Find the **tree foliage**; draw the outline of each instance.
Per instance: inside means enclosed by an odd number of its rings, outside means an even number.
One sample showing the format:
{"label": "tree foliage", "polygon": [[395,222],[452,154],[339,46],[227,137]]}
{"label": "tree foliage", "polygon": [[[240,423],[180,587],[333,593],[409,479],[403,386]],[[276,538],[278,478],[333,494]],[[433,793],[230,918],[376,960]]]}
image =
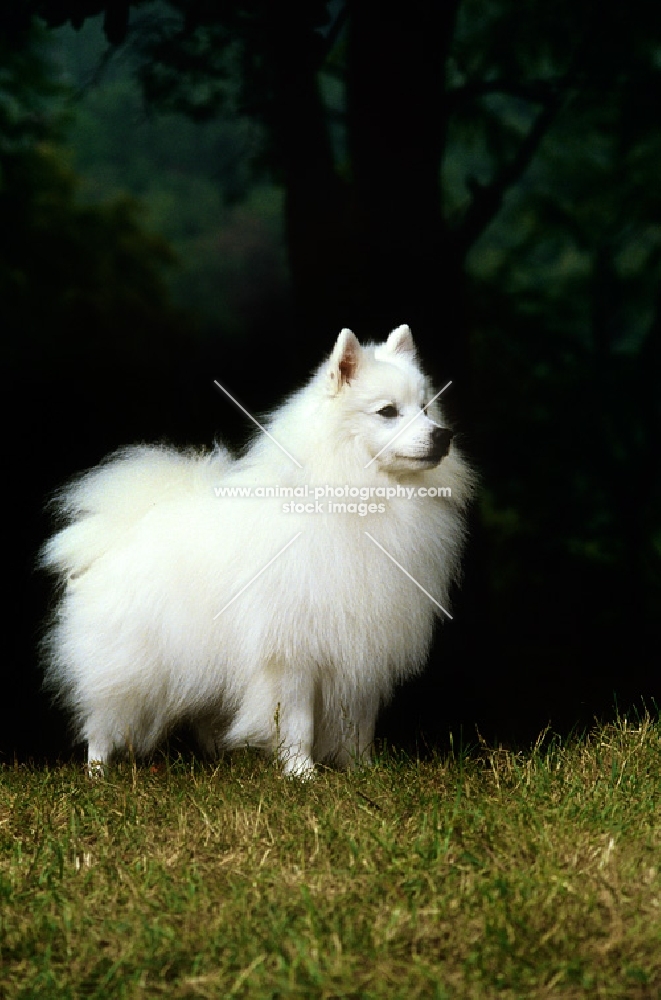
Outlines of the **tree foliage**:
{"label": "tree foliage", "polygon": [[77,179],[67,162],[60,146],[65,120],[47,58],[36,41],[30,45],[13,52],[5,43],[0,58],[3,66],[0,105],[0,288],[3,304],[3,327],[16,362],[37,355],[49,358],[68,356],[70,363],[83,366],[102,343],[109,357],[122,355],[128,360],[157,330],[162,337],[182,326],[169,305],[162,270],[173,263],[172,253],[163,239],[143,229],[138,205],[125,197],[100,205],[81,205],[77,198]]}
{"label": "tree foliage", "polygon": [[[659,506],[661,487],[658,464],[650,461],[661,425],[657,390],[661,369],[658,286],[661,275],[661,202],[655,179],[661,166],[661,150],[653,95],[659,91],[660,12],[639,4],[625,13],[620,5],[604,5],[598,18],[586,4],[568,5],[533,31],[524,14],[499,3],[479,6],[498,14],[480,45],[471,36],[479,17],[459,25],[454,71],[462,75],[453,91],[458,105],[447,157],[456,178],[461,168],[451,160],[462,143],[471,150],[471,163],[447,211],[462,214],[469,226],[483,201],[484,212],[466,264],[476,294],[474,351],[481,393],[492,380],[498,387],[489,414],[505,440],[523,440],[529,449],[525,462],[505,449],[484,457],[497,491],[499,512],[486,505],[500,550],[493,577],[494,588],[504,593],[496,569],[514,538],[522,591],[532,577],[541,597],[551,580],[562,593],[569,564],[602,623],[650,621],[659,585]],[[499,202],[488,199],[531,138],[546,109],[552,115],[518,184],[504,188]],[[519,40],[503,36],[504,25],[518,25]],[[611,602],[623,579],[627,583],[614,609]]]}

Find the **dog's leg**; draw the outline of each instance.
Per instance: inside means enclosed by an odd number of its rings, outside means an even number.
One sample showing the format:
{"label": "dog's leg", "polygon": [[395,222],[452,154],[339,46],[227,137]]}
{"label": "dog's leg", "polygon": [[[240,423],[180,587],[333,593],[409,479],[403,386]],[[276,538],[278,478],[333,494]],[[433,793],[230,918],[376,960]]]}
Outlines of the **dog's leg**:
{"label": "dog's leg", "polygon": [[105,767],[112,751],[112,744],[105,740],[97,736],[93,737],[88,736],[87,757],[87,773],[90,778],[104,777]]}
{"label": "dog's leg", "polygon": [[299,682],[290,686],[283,684],[281,697],[276,714],[275,723],[275,731],[276,751],[282,763],[286,775],[300,778],[304,780],[313,776],[315,768],[312,753],[314,738],[314,689],[312,684],[303,684]]}
{"label": "dog's leg", "polygon": [[196,740],[203,758],[210,760],[215,760],[218,756],[218,737],[219,725],[216,717],[212,716],[203,716],[195,722],[194,728]]}
{"label": "dog's leg", "polygon": [[376,719],[378,711],[378,702],[370,700],[361,704],[354,718],[346,718],[342,720],[340,742],[333,755],[335,766],[347,769],[371,764]]}
{"label": "dog's leg", "polygon": [[90,777],[102,777],[115,749],[121,747],[133,748],[133,741],[130,730],[125,728],[124,734],[120,735],[122,727],[117,721],[114,714],[97,711],[88,718],[84,725],[83,734],[87,744],[87,772]]}
{"label": "dog's leg", "polygon": [[298,678],[288,677],[285,669],[278,661],[269,663],[251,678],[235,717],[222,738],[221,747],[229,748],[248,745],[269,748],[282,762],[285,774],[300,777],[309,777],[315,772],[312,751],[314,731],[314,685]]}

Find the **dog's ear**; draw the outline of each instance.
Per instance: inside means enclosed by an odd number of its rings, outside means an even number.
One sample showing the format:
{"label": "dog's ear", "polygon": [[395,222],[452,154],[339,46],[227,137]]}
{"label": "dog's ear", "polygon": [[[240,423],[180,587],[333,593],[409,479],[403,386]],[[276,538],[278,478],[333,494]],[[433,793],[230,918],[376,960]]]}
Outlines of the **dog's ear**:
{"label": "dog's ear", "polygon": [[415,358],[416,351],[409,325],[400,325],[391,332],[386,342],[386,349],[392,353],[397,354],[408,354]]}
{"label": "dog's ear", "polygon": [[349,384],[355,376],[361,362],[362,350],[361,345],[351,330],[344,328],[339,335],[330,358],[328,366],[327,384],[329,393],[334,396],[344,384]]}

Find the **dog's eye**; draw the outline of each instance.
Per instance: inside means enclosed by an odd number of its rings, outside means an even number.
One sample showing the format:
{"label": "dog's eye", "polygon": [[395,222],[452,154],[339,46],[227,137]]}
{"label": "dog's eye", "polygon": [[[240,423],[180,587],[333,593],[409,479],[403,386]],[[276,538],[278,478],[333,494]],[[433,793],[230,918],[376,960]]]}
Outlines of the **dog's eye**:
{"label": "dog's eye", "polygon": [[378,415],[382,416],[389,419],[395,418],[399,416],[399,412],[396,406],[392,404],[388,404],[377,411]]}

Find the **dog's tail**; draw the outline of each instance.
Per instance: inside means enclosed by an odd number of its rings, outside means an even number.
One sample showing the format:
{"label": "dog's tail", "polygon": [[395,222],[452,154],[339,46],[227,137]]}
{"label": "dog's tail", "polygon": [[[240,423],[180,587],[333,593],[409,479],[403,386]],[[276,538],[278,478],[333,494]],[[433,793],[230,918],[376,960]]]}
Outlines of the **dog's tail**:
{"label": "dog's tail", "polygon": [[233,459],[221,445],[208,454],[191,454],[163,446],[139,445],[121,449],[107,458],[103,463],[78,477],[56,493],[51,502],[51,506],[60,520],[68,523],[45,543],[39,555],[39,566],[70,579],[80,575],[111,547],[157,503],[172,499],[195,490],[203,476],[211,475],[216,480],[223,475]]}

